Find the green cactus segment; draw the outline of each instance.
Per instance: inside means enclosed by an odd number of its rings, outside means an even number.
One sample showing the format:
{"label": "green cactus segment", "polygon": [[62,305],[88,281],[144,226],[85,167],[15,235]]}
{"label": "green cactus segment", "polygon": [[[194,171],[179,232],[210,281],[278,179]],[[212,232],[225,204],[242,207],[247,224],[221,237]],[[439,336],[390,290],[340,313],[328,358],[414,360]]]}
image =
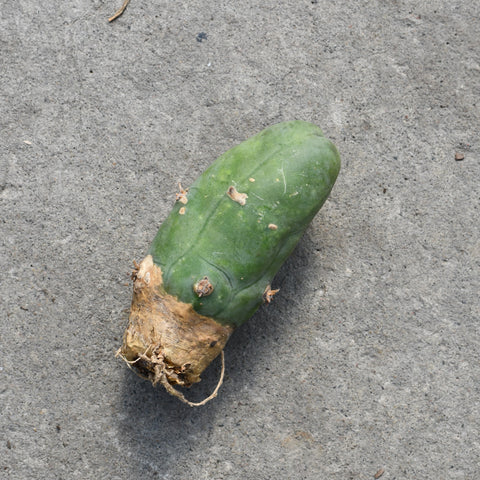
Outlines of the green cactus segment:
{"label": "green cactus segment", "polygon": [[[238,326],[247,320],[262,303],[265,290],[283,263],[291,253],[309,223],[328,197],[340,169],[340,157],[335,147],[315,125],[301,121],[291,121],[272,126],[223,154],[195,181],[186,194],[187,201],[177,202],[169,216],[160,228],[149,251],[157,265],[161,267],[166,292],[191,305],[200,314],[211,317],[223,325]],[[244,195],[235,201],[235,193]]]}

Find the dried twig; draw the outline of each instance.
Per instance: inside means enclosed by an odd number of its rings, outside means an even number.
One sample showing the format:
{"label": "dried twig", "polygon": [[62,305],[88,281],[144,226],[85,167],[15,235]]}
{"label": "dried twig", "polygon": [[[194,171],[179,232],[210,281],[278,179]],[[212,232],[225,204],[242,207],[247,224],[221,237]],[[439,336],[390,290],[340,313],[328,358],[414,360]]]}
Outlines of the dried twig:
{"label": "dried twig", "polygon": [[108,19],[109,23],[113,21],[122,15],[130,1],[131,0],[124,0],[123,5],[118,9],[116,13]]}
{"label": "dried twig", "polygon": [[382,468],[381,468],[375,473],[374,478],[375,480],[379,479],[384,473],[386,471]]}

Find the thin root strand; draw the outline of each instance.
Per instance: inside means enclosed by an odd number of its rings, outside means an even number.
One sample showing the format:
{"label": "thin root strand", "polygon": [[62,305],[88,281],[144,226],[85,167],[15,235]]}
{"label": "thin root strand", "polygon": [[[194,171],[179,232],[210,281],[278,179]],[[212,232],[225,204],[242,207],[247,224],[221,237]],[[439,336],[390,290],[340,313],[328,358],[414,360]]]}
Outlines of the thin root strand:
{"label": "thin root strand", "polygon": [[202,406],[204,405],[217,396],[219,390],[223,382],[225,370],[225,362],[224,353],[222,349],[221,354],[222,367],[219,380],[213,392],[206,398],[200,402],[192,402],[186,399],[182,392],[177,390],[169,383],[165,373],[164,367],[160,365],[155,365],[155,372],[157,379],[159,375],[159,380],[168,392],[179,399],[184,403],[192,407]]}

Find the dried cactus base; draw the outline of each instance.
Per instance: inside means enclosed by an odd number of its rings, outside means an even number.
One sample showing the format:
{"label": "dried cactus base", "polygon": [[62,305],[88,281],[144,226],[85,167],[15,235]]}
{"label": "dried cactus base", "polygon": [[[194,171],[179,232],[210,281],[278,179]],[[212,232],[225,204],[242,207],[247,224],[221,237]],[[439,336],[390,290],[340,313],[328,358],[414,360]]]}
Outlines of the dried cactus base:
{"label": "dried cactus base", "polygon": [[[181,302],[164,291],[160,266],[155,265],[149,254],[132,274],[134,282],[134,290],[129,323],[123,338],[123,343],[118,353],[138,375],[151,381],[154,386],[160,383],[171,393],[189,404],[197,405],[185,399],[182,393],[175,389],[174,385],[188,387],[201,380],[200,376],[207,366],[221,353],[223,366],[223,349],[234,328],[221,325],[211,318],[201,315],[194,311],[191,305]],[[221,381],[212,396],[218,391]],[[223,379],[223,367],[221,379]]]}

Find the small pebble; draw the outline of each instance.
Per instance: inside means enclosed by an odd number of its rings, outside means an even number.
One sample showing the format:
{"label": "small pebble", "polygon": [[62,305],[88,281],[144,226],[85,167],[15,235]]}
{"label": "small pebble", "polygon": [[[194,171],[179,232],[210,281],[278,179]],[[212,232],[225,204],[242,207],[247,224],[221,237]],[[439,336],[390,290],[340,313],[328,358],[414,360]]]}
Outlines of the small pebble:
{"label": "small pebble", "polygon": [[199,42],[201,43],[202,41],[207,39],[207,34],[205,32],[201,32],[197,34],[196,38],[197,42]]}
{"label": "small pebble", "polygon": [[455,155],[455,159],[456,161],[460,161],[464,160],[465,157],[463,153],[457,152]]}

